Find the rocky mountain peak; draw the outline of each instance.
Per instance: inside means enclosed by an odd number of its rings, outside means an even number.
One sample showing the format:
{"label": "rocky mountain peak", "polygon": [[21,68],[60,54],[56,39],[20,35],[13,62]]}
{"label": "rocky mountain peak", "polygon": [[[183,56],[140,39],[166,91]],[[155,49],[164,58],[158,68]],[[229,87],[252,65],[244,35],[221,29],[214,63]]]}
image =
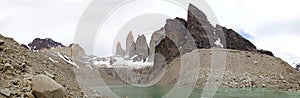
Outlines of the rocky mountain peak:
{"label": "rocky mountain peak", "polygon": [[131,30],[127,36],[126,41],[126,54],[128,55],[130,51],[129,51],[132,46],[134,43],[134,37],[132,33],[132,32]]}
{"label": "rocky mountain peak", "polygon": [[79,57],[83,57],[88,55],[86,54],[84,49],[78,44],[73,43],[69,45],[69,48],[71,48],[71,56]]}
{"label": "rocky mountain peak", "polygon": [[61,47],[65,47],[64,45],[51,39],[52,38],[47,38],[43,39],[39,38],[35,38],[32,42],[28,44],[28,45],[31,50],[40,50],[54,48]]}
{"label": "rocky mountain peak", "polygon": [[[217,27],[212,26],[208,20],[206,15],[200,10],[196,7],[194,5],[190,4],[188,10],[188,17],[186,22],[184,19],[178,18],[172,19],[168,19],[165,26],[164,25],[165,33],[165,38],[160,41],[160,43],[155,46],[155,53],[157,53],[161,54],[165,56],[166,60],[173,58],[181,54],[177,51],[181,51],[184,53],[189,52],[195,49],[210,48],[214,47],[217,48],[232,49],[237,50],[248,51],[252,51],[263,54],[274,56],[272,52],[264,50],[257,50],[255,45],[254,45],[248,40],[244,38],[239,34],[233,30],[232,29],[228,29],[219,25],[215,26]],[[167,53],[174,53],[172,54],[165,54]]]}
{"label": "rocky mountain peak", "polygon": [[136,51],[137,55],[139,55],[145,58],[147,58],[149,54],[149,49],[146,39],[147,38],[143,35],[139,35],[136,41]]}
{"label": "rocky mountain peak", "polygon": [[120,42],[118,42],[116,48],[116,55],[121,56],[125,56],[125,51],[122,47]]}
{"label": "rocky mountain peak", "polygon": [[[187,21],[181,18],[177,17],[174,19],[167,19],[165,25],[162,29],[157,31],[153,33],[148,47],[145,36],[138,36],[136,43],[134,42],[132,32],[129,33],[126,39],[126,55],[129,55],[129,57],[136,55],[144,55],[144,57],[148,56],[152,54],[157,53],[161,54],[165,57],[167,61],[170,59],[180,55],[179,51],[183,52],[183,54],[191,51],[197,49],[220,48],[237,50],[248,51],[252,51],[263,54],[274,56],[272,52],[264,50],[257,50],[256,46],[248,40],[244,38],[238,33],[231,29],[228,29],[220,25],[216,25],[216,28],[209,22],[205,13],[200,10],[194,5],[190,4],[188,10],[188,16]],[[117,50],[121,51],[120,46]]]}

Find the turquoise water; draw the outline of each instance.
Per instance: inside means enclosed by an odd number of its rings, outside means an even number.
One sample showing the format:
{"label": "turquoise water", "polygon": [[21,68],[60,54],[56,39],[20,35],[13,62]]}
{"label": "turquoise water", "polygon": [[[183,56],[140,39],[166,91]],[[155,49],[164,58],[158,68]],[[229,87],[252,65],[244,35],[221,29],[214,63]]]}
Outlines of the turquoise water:
{"label": "turquoise water", "polygon": [[[214,98],[300,98],[300,93],[292,92],[288,92],[276,90],[265,89],[261,88],[249,89],[232,89],[234,88],[226,89],[220,89],[219,88],[214,96]],[[141,87],[137,87],[126,85],[116,85],[112,86],[108,86],[111,91],[118,96],[122,98],[125,98],[127,95],[127,98],[160,98],[165,96],[173,87],[174,86],[161,86]],[[203,89],[194,89],[193,91],[188,98],[200,98],[203,91]],[[107,90],[103,88],[105,87],[95,87],[94,89],[105,95],[107,92]],[[172,97],[176,96],[180,96],[182,94],[178,93],[175,93],[179,95],[175,95]]]}

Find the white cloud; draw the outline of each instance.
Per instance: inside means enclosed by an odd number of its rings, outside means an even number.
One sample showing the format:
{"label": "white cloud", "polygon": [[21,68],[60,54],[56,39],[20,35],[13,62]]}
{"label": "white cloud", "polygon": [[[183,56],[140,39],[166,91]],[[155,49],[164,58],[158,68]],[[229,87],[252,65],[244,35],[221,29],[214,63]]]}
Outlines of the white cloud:
{"label": "white cloud", "polygon": [[0,3],[0,15],[1,13],[0,22],[0,30],[1,34],[5,36],[12,37],[19,42],[23,44],[27,44],[35,38],[38,37],[44,38],[49,37],[61,42],[67,45],[73,42],[74,35],[76,28],[77,23],[84,8],[87,4],[89,0],[5,0],[7,1],[2,0]]}
{"label": "white cloud", "polygon": [[235,29],[236,31],[240,29],[244,30],[249,33],[254,37],[250,40],[259,48],[260,48],[272,51],[275,55],[287,61],[291,64],[293,63],[290,58],[300,57],[298,42],[300,42],[299,37],[300,39],[300,11],[297,10],[300,9],[299,4],[297,0],[208,0],[208,1],[222,25],[231,28]]}

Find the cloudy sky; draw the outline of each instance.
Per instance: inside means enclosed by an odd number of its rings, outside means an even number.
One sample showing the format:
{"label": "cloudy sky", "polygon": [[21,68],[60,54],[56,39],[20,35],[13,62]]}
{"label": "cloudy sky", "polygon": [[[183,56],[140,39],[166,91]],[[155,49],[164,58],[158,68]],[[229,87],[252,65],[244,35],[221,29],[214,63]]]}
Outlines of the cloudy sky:
{"label": "cloudy sky", "polygon": [[[300,13],[298,4],[298,0],[206,0],[219,21],[221,25],[231,28],[237,31],[252,42],[259,48],[263,49],[270,50],[277,56],[291,63],[298,59],[300,55],[300,48],[298,42],[300,42]],[[73,43],[77,25],[83,12],[91,0],[0,0],[0,34],[5,36],[12,37],[20,43],[27,44],[35,38],[37,37],[44,38],[51,38],[66,45]],[[170,10],[169,12],[178,13],[178,17],[186,14],[174,10]],[[167,8],[170,6],[164,6]]]}

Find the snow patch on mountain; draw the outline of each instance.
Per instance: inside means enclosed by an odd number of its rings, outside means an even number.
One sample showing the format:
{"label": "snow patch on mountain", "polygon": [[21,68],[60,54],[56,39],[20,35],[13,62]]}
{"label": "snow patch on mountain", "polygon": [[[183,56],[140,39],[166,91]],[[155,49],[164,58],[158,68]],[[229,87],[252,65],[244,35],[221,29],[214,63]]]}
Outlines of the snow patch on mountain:
{"label": "snow patch on mountain", "polygon": [[61,55],[60,52],[56,52],[58,56],[66,62],[76,67],[76,68],[80,68],[76,63],[67,56],[65,55]]}
{"label": "snow patch on mountain", "polygon": [[222,43],[221,42],[220,38],[218,37],[215,43],[216,45],[222,47],[223,48],[224,47]]}
{"label": "snow patch on mountain", "polygon": [[152,62],[147,62],[147,59],[146,62],[140,61],[126,60],[125,59],[120,57],[115,57],[117,58],[113,58],[117,61],[113,63],[113,67],[129,68],[132,68],[137,69],[149,66],[153,66],[154,63]]}
{"label": "snow patch on mountain", "polygon": [[59,62],[55,60],[50,57],[49,56],[49,60],[53,62],[53,63],[57,63]]}

